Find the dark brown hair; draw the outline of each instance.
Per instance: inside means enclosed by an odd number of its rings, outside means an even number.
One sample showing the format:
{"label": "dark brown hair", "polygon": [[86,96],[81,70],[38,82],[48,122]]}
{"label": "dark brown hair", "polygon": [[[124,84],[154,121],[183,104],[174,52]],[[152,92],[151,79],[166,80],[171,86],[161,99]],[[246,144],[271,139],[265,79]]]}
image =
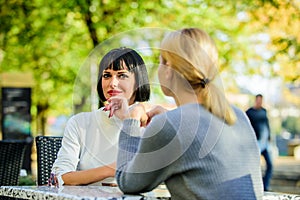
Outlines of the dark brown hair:
{"label": "dark brown hair", "polygon": [[[99,102],[99,107],[101,107],[106,100],[106,99],[103,93],[102,84],[102,77],[103,71],[107,69],[120,70],[125,68],[129,71],[134,73],[135,75],[136,84],[135,89],[136,87],[135,95],[136,95],[134,100],[139,102],[148,101],[150,97],[150,87],[149,83],[147,70],[144,62],[141,56],[134,50],[126,47],[121,48],[113,49],[106,54],[102,59],[99,65],[98,76],[97,90],[100,101]],[[124,62],[126,66],[122,66]]]}

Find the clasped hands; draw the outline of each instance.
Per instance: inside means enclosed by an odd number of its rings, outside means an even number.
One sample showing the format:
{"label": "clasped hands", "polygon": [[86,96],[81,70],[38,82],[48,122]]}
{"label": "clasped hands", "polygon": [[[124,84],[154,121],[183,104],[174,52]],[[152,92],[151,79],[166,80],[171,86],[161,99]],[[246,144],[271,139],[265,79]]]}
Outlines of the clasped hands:
{"label": "clasped hands", "polygon": [[[151,120],[155,115],[163,113],[167,111],[167,109],[166,109],[161,106],[156,106],[147,112],[144,105],[141,103],[137,103],[131,106],[128,105],[128,100],[125,98],[121,96],[114,96],[109,99],[108,98],[108,103],[103,110],[105,111],[109,111],[109,117],[111,117],[114,115],[120,119],[123,120],[128,118],[132,118],[140,121],[140,125],[144,127],[145,127],[149,124]],[[56,177],[52,172],[48,181],[48,186],[53,186],[58,187],[59,185],[57,177]],[[115,166],[115,162],[108,166],[114,167]]]}
{"label": "clasped hands", "polygon": [[146,127],[150,122],[153,117],[158,114],[166,112],[167,110],[161,106],[156,106],[150,110],[146,111],[145,107],[142,103],[138,103],[131,106],[128,105],[128,101],[125,97],[119,96],[114,96],[109,99],[108,100],[108,104],[105,105],[104,111],[110,111],[109,116],[110,118],[114,115],[120,119],[122,120],[130,118],[135,119],[140,121],[141,127]]}

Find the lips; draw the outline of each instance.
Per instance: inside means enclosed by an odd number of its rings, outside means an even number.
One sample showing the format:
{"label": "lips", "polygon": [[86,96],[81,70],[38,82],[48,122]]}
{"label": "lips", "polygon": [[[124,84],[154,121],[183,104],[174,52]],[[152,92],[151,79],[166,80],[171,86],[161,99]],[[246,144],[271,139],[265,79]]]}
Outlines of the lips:
{"label": "lips", "polygon": [[109,90],[107,93],[111,96],[115,96],[120,94],[121,93],[123,92],[116,90]]}

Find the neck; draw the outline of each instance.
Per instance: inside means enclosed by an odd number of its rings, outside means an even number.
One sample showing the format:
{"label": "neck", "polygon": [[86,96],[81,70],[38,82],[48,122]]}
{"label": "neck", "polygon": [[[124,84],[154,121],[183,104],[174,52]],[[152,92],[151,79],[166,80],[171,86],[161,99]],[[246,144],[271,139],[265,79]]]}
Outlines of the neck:
{"label": "neck", "polygon": [[198,99],[195,93],[193,92],[185,91],[187,90],[183,90],[176,93],[180,95],[172,95],[172,97],[173,97],[175,101],[177,106],[181,106],[186,104],[197,103],[201,103],[198,100]]}
{"label": "neck", "polygon": [[186,104],[197,103],[201,103],[198,98],[194,90],[187,81],[187,80],[181,78],[183,77],[180,76],[175,76],[172,82],[171,87],[171,92],[170,96],[174,98],[175,101],[177,106],[181,106]]}
{"label": "neck", "polygon": [[262,106],[256,106],[255,104],[254,109],[258,109],[257,110],[262,108]]}

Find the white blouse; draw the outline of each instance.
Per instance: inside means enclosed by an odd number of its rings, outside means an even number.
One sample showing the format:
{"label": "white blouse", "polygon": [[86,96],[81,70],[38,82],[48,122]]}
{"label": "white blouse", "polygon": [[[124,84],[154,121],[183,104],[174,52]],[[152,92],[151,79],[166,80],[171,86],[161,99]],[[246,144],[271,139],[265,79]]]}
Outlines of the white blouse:
{"label": "white blouse", "polygon": [[[122,127],[122,121],[115,116],[108,118],[108,112],[102,111],[102,107],[96,111],[80,113],[70,118],[66,126],[62,142],[62,146],[59,151],[57,158],[52,168],[52,172],[56,175],[60,186],[64,184],[61,176],[67,172],[90,169],[110,164],[117,161],[118,144],[119,134]],[[101,185],[102,182],[109,183],[115,182],[114,177],[109,177],[92,185]]]}

